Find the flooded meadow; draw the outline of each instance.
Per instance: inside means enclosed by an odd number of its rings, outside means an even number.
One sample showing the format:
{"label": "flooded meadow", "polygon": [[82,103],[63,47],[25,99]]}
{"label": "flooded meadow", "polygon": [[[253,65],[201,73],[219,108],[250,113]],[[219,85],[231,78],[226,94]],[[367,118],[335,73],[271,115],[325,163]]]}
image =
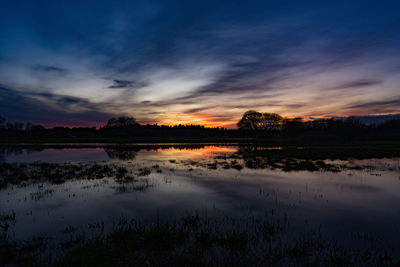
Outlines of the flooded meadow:
{"label": "flooded meadow", "polygon": [[[81,145],[56,145],[39,147],[21,146],[2,148],[0,152],[0,232],[2,240],[2,257],[13,255],[16,264],[35,263],[65,266],[73,264],[75,259],[91,253],[87,247],[96,245],[115,249],[126,236],[130,236],[130,247],[137,247],[138,254],[126,264],[147,265],[167,265],[179,262],[188,263],[187,258],[177,261],[174,255],[184,255],[207,266],[212,259],[223,266],[234,260],[237,265],[258,265],[309,264],[324,265],[328,262],[338,265],[354,264],[365,265],[375,264],[390,265],[398,261],[400,249],[397,245],[400,241],[400,158],[390,156],[368,157],[311,153],[304,147],[259,146],[238,144],[195,144]],[[24,250],[31,259],[18,259],[17,254]],[[147,243],[151,250],[142,249]]]}

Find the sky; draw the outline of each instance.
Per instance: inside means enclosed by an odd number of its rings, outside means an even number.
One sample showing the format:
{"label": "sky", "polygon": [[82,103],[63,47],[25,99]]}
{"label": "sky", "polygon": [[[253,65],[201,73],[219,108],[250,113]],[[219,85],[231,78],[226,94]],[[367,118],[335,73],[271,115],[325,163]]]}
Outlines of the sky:
{"label": "sky", "polygon": [[230,1],[151,1],[72,1],[36,1],[3,0],[0,9],[0,115],[12,121],[26,121],[47,126],[99,126],[114,116],[134,116],[140,123],[177,124],[196,124],[234,128],[243,113],[250,109],[262,112],[275,112],[287,117],[300,117],[307,118],[400,113],[400,1],[352,1],[300,1],[296,0]]}

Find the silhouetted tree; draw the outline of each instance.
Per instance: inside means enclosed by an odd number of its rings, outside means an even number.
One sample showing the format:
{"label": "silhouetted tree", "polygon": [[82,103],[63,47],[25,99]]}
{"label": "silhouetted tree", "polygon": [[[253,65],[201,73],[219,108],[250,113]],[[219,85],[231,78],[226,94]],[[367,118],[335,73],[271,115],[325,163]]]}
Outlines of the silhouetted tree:
{"label": "silhouetted tree", "polygon": [[44,131],[45,129],[46,128],[41,125],[32,125],[31,130],[32,131]]}
{"label": "silhouetted tree", "polygon": [[109,127],[124,127],[137,125],[136,119],[134,117],[122,116],[123,117],[113,118],[109,119],[106,126]]}
{"label": "silhouetted tree", "polygon": [[279,114],[275,113],[263,113],[260,127],[263,130],[278,130],[281,128],[284,121],[282,117]]}
{"label": "silhouetted tree", "polygon": [[400,130],[400,119],[395,119],[387,121],[381,125],[380,126],[379,128],[384,129],[390,130],[394,130],[395,129]]}
{"label": "silhouetted tree", "polygon": [[287,117],[284,121],[284,127],[287,132],[297,132],[305,128],[305,124],[306,125],[304,121],[301,117],[297,117],[299,118],[288,119]]}
{"label": "silhouetted tree", "polygon": [[311,124],[312,128],[317,129],[324,129],[328,128],[329,124],[330,124],[330,120],[328,119],[316,119],[311,122]]}
{"label": "silhouetted tree", "polygon": [[365,123],[364,125],[361,120],[359,118],[353,117],[349,117],[347,118],[346,118],[344,122],[348,125],[348,126],[357,128],[361,128],[365,127]]}
{"label": "silhouetted tree", "polygon": [[26,131],[30,131],[32,129],[33,125],[32,123],[28,122],[26,122],[25,125],[24,130]]}
{"label": "silhouetted tree", "polygon": [[23,130],[24,124],[25,123],[18,122],[14,122],[14,126],[13,126],[15,130]]}
{"label": "silhouetted tree", "polygon": [[0,129],[4,128],[5,127],[5,123],[6,119],[0,115]]}
{"label": "silhouetted tree", "polygon": [[249,110],[244,113],[241,120],[239,121],[237,125],[240,129],[247,130],[258,130],[258,125],[260,122],[262,118],[262,113],[253,110]]}
{"label": "silhouetted tree", "polygon": [[284,121],[282,117],[279,114],[275,113],[261,113],[256,111],[250,110],[243,114],[242,118],[237,124],[240,129],[247,130],[277,130],[281,128]]}
{"label": "silhouetted tree", "polygon": [[299,117],[294,118],[290,119],[287,118],[284,120],[285,124],[290,124],[300,126],[303,124],[304,124],[304,122],[303,118]]}

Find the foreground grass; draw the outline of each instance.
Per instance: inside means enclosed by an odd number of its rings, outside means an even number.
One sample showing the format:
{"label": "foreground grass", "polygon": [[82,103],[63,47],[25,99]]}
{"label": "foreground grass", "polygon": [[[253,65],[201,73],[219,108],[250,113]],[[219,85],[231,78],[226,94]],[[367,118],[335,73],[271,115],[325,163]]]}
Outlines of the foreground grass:
{"label": "foreground grass", "polygon": [[17,243],[4,239],[0,239],[0,256],[4,265],[19,266],[166,266],[393,266],[400,263],[383,250],[368,249],[366,244],[358,248],[350,248],[343,246],[336,240],[324,239],[320,233],[311,230],[301,234],[297,233],[290,228],[290,223],[277,220],[273,221],[267,218],[259,219],[252,217],[237,219],[228,217],[216,219],[212,219],[206,216],[193,215],[181,218],[177,221],[167,223],[155,222],[151,224],[146,224],[134,220],[130,221],[126,220],[111,233],[92,239],[78,238],[71,236],[71,240],[79,240],[69,247],[61,257],[44,257],[43,253],[46,243],[43,239],[34,239],[28,242]]}

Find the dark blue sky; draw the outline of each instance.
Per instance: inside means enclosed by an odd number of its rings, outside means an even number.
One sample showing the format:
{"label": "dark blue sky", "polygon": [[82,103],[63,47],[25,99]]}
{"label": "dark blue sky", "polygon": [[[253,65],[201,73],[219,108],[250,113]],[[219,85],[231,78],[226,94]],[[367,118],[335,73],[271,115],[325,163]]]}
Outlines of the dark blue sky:
{"label": "dark blue sky", "polygon": [[395,1],[151,1],[2,1],[0,27],[0,114],[8,119],[53,125],[98,125],[115,115],[134,115],[139,121],[165,123],[191,123],[232,127],[245,110],[254,109],[265,112],[277,112],[283,115],[309,117],[399,113],[400,109],[400,3]]}

